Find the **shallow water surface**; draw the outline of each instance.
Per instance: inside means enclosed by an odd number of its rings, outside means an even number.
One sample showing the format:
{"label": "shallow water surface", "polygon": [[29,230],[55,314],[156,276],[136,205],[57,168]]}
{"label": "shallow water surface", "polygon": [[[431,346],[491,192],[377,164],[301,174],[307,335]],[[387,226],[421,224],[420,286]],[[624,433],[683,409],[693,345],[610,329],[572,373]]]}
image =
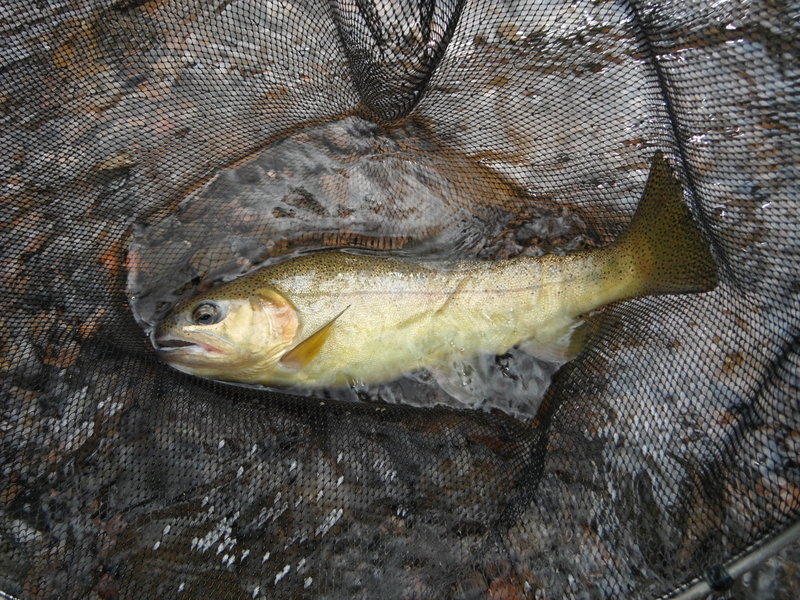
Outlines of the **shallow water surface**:
{"label": "shallow water surface", "polygon": [[[386,129],[354,117],[298,131],[219,173],[181,203],[176,213],[154,223],[137,225],[128,252],[128,294],[133,313],[148,334],[178,300],[195,295],[213,286],[290,257],[322,249],[341,248],[363,252],[388,252],[411,260],[440,262],[468,258],[500,260],[520,254],[535,255],[550,251],[566,252],[597,244],[581,216],[545,198],[533,198],[472,157],[448,149],[422,122],[411,121],[395,129]],[[434,404],[487,409],[497,408],[523,418],[533,415],[556,367],[515,349],[500,357],[484,355],[431,372],[415,372],[395,383],[329,391],[329,397],[429,406]]]}

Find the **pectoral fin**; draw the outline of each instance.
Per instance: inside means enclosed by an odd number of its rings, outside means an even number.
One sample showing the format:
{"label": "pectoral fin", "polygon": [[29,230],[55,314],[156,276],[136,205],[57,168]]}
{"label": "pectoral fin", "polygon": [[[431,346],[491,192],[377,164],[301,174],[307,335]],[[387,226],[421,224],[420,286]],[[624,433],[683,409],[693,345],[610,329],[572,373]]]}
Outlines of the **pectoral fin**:
{"label": "pectoral fin", "polygon": [[292,369],[299,370],[310,364],[319,353],[327,340],[337,319],[347,310],[348,306],[337,315],[330,321],[296,346],[285,353],[279,362],[285,367]]}

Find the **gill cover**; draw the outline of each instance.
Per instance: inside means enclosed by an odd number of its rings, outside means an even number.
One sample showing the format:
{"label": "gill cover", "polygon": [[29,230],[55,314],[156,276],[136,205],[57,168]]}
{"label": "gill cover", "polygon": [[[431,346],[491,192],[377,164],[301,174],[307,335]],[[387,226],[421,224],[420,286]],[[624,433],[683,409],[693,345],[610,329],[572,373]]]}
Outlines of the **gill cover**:
{"label": "gill cover", "polygon": [[274,343],[278,349],[283,350],[295,339],[299,326],[296,308],[285,298],[273,289],[267,288],[255,289],[251,302],[254,311],[263,311],[269,322],[269,342]]}

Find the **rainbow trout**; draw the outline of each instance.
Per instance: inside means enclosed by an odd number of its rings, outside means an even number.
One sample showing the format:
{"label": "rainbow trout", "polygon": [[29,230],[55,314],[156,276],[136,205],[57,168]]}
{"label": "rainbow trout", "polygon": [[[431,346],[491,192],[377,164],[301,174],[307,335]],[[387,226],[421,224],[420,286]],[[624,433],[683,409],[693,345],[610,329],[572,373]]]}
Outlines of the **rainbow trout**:
{"label": "rainbow trout", "polygon": [[387,382],[417,368],[434,368],[482,353],[502,354],[521,341],[549,356],[570,357],[571,338],[583,314],[609,303],[649,295],[710,291],[716,284],[716,269],[707,244],[691,220],[680,185],[661,154],[656,153],[642,199],[627,231],[608,247],[561,256],[521,257],[497,261],[466,261],[432,265],[396,258],[328,251],[298,257],[253,272],[176,306],[157,328],[154,340],[161,358],[176,369],[205,378],[271,386],[327,387]]}

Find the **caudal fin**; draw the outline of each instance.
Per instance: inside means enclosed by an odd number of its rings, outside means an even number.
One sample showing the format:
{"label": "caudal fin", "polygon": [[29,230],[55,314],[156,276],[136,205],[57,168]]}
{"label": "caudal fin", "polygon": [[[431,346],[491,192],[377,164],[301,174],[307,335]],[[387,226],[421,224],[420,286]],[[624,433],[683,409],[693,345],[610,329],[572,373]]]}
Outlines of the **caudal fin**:
{"label": "caudal fin", "polygon": [[641,278],[639,294],[672,294],[710,291],[717,283],[716,266],[710,252],[708,243],[692,220],[689,210],[683,201],[683,193],[681,185],[661,152],[657,152],[654,156],[643,197],[627,231],[621,236],[616,245],[624,247],[627,256],[638,263]]}

